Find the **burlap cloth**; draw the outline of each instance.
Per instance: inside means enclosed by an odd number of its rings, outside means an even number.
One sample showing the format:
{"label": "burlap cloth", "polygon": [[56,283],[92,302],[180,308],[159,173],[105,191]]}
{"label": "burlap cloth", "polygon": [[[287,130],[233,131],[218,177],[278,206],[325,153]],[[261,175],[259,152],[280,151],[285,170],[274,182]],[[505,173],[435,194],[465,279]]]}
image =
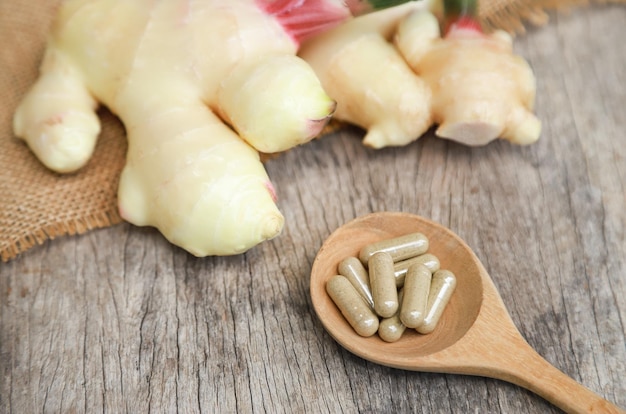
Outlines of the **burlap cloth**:
{"label": "burlap cloth", "polygon": [[[66,175],[55,174],[41,165],[22,141],[15,138],[12,132],[12,116],[19,101],[36,77],[46,38],[54,12],[61,0],[8,1],[0,1],[0,258],[7,261],[33,246],[58,236],[78,234],[92,229],[105,227],[121,222],[116,206],[116,192],[120,172],[124,164],[126,144],[123,126],[110,112],[101,109],[102,131],[95,153],[89,164],[77,173]],[[546,21],[545,10],[559,6],[568,6],[581,1],[567,0],[560,1],[530,0],[488,0],[480,4],[481,17],[490,26],[520,32],[526,23],[540,24]]]}

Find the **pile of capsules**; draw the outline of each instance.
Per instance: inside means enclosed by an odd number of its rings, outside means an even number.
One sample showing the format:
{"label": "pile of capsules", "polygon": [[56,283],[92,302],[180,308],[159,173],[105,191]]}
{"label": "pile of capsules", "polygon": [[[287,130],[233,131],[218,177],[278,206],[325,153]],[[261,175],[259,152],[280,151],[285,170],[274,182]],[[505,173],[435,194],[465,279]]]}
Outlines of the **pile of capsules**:
{"label": "pile of capsules", "polygon": [[451,271],[440,269],[440,260],[428,252],[429,242],[426,236],[421,233],[412,233],[403,236],[374,243],[362,248],[358,257],[349,257],[341,261],[338,267],[338,275],[332,277],[326,284],[326,291],[357,334],[368,337],[377,333],[383,341],[392,342],[399,340],[407,328],[411,328],[422,334],[431,333],[435,328],[456,286],[456,277]]}

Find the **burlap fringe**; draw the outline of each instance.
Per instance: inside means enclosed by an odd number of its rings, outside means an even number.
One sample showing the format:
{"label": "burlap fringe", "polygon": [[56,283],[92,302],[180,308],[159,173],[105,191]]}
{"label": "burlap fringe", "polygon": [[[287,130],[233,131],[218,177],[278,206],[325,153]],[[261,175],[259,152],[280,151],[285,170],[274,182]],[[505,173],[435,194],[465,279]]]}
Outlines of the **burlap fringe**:
{"label": "burlap fringe", "polygon": [[7,262],[22,253],[37,245],[42,245],[47,241],[62,236],[69,236],[83,234],[91,230],[108,227],[123,222],[116,209],[112,210],[88,215],[83,218],[45,226],[32,233],[13,240],[9,240],[0,247],[0,258],[2,262]]}
{"label": "burlap fringe", "polygon": [[479,14],[486,30],[489,31],[498,29],[506,31],[513,34],[524,34],[528,25],[541,26],[548,22],[548,11],[553,10],[565,11],[574,7],[588,5],[594,3],[602,4],[617,3],[621,3],[626,4],[626,0],[538,0],[534,1],[522,0],[517,0],[508,2],[499,2],[485,1],[479,3]]}

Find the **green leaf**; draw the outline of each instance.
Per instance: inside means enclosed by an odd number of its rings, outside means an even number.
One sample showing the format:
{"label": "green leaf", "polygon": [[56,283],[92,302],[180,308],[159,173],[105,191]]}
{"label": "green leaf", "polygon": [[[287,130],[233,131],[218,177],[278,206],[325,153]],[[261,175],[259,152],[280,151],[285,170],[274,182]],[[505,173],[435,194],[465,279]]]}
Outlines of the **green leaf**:
{"label": "green leaf", "polygon": [[407,3],[414,0],[364,0],[364,3],[367,3],[374,10],[378,10],[387,8]]}
{"label": "green leaf", "polygon": [[478,0],[444,0],[444,10],[446,16],[470,16],[475,17],[477,14],[477,10]]}

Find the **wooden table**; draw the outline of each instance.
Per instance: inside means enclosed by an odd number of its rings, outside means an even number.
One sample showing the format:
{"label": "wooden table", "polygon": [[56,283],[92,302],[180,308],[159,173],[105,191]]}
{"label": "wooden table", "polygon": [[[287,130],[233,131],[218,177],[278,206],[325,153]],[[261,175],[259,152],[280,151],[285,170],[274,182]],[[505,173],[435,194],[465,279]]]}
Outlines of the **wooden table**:
{"label": "wooden table", "polygon": [[469,148],[428,135],[404,148],[375,151],[361,146],[362,131],[348,128],[292,151],[266,164],[278,190],[287,225],[281,236],[240,256],[198,259],[167,243],[155,230],[125,224],[79,236],[56,239],[0,266],[0,412],[17,413],[52,412],[301,412],[546,413],[559,411],[542,399],[514,385],[485,378],[402,371],[372,364],[345,351],[326,333],[313,310],[309,294],[309,272],[319,246],[334,229],[357,216],[384,210],[416,213],[446,225],[467,241],[490,272],[520,332],[543,357],[573,378],[622,407],[626,407],[626,55],[624,32],[626,10],[623,6],[597,6],[552,16],[550,24],[516,39],[516,50],[532,64],[538,79],[537,113],[544,123],[542,138],[533,146],[519,147],[500,141],[481,148]]}

